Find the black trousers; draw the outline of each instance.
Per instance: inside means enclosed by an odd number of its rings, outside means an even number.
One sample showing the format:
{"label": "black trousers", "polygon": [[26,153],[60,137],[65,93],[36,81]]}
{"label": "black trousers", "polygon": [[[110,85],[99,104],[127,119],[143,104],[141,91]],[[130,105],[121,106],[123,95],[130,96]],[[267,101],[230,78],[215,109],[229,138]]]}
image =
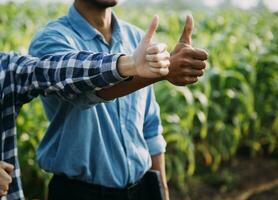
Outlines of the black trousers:
{"label": "black trousers", "polygon": [[159,180],[160,180],[159,175],[152,172],[147,172],[143,178],[139,182],[124,189],[109,188],[97,185],[90,184],[80,181],[72,180],[64,176],[54,175],[49,185],[49,200],[163,200],[161,187]]}

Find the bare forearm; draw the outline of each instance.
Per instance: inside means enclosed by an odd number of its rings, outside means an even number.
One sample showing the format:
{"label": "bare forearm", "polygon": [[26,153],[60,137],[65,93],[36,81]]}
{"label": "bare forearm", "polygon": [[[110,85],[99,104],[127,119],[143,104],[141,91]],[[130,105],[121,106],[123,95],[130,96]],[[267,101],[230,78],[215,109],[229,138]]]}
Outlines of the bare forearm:
{"label": "bare forearm", "polygon": [[147,86],[155,83],[163,79],[161,78],[153,78],[151,79],[138,77],[134,77],[133,79],[129,81],[125,81],[118,84],[109,88],[106,88],[96,92],[98,96],[106,100],[111,100],[115,98],[121,97],[127,95],[131,93]]}
{"label": "bare forearm", "polygon": [[166,173],[165,166],[165,158],[164,153],[160,153],[162,154],[155,155],[151,157],[152,161],[152,165],[151,169],[159,171],[161,176],[162,186],[164,190],[164,198],[165,200],[169,200],[169,193],[167,183]]}

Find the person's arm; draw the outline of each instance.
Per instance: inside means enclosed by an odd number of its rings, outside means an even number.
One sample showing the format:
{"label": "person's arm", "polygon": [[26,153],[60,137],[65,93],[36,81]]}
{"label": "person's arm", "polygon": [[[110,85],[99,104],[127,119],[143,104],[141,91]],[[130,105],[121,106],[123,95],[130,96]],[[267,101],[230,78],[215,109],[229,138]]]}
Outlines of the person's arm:
{"label": "person's arm", "polygon": [[[111,54],[109,55],[101,53],[95,54],[88,52],[81,52],[77,53],[70,53],[62,55],[45,56],[44,58],[40,59],[28,56],[20,56],[13,53],[0,55],[1,67],[1,75],[2,73],[4,78],[3,85],[3,93],[8,99],[10,93],[13,92],[15,97],[16,104],[21,105],[31,100],[40,94],[45,95],[53,94],[54,93],[67,99],[72,99],[77,95],[85,91],[92,90],[98,87],[101,88],[108,87],[124,79],[117,73],[116,64],[120,54]],[[12,91],[6,89],[4,88],[12,87]],[[101,66],[106,66],[105,68]]]}
{"label": "person's arm", "polygon": [[[119,57],[128,58],[130,56],[122,56],[119,54],[113,54],[109,55],[101,53],[94,54],[89,52],[81,52],[77,53],[70,53],[63,55],[58,55],[46,56],[41,59],[28,56],[19,56],[15,54],[1,54],[1,66],[3,69],[1,74],[5,73],[4,76],[7,81],[3,81],[3,87],[7,87],[8,82],[14,89],[16,100],[20,105],[29,101],[40,94],[45,95],[56,93],[66,99],[72,99],[83,92],[100,88],[110,87],[111,85],[115,84],[125,79],[118,74],[120,73],[129,76],[136,75],[137,71],[128,69],[133,67],[124,62],[118,62]],[[4,88],[4,91],[9,91]]]}
{"label": "person's arm", "polygon": [[96,91],[96,94],[103,99],[107,101],[115,98],[124,96],[129,94],[140,89],[155,83],[160,81],[164,79],[162,78],[154,78],[152,79],[148,78],[134,77],[133,79],[129,81],[125,81],[117,84],[111,87]]}
{"label": "person's arm", "polygon": [[167,183],[166,173],[165,166],[165,154],[163,153],[162,153],[155,155],[151,156],[152,161],[152,165],[151,169],[154,170],[156,170],[160,172],[161,179],[162,183],[161,181],[163,192],[164,198],[165,200],[169,200],[169,191]]}
{"label": "person's arm", "polygon": [[[203,70],[205,69],[206,65],[205,61],[208,59],[208,55],[206,51],[196,48],[191,47],[191,40],[193,28],[194,27],[193,20],[192,16],[187,16],[186,23],[184,30],[178,43],[171,54],[170,61],[169,71],[168,75],[163,77],[157,78],[148,79],[139,77],[135,77],[132,81],[122,82],[112,87],[101,90],[96,92],[97,95],[105,100],[110,100],[119,97],[127,95],[135,91],[152,84],[162,80],[166,80],[173,84],[177,86],[183,86],[197,82],[199,77],[203,75]],[[154,60],[158,58],[153,57],[149,60]]]}
{"label": "person's arm", "polygon": [[166,150],[166,143],[164,138],[162,134],[163,132],[163,128],[161,122],[160,115],[160,111],[158,103],[156,101],[153,88],[152,86],[151,86],[147,88],[148,92],[147,94],[145,110],[144,117],[144,121],[143,128],[144,138],[148,147],[149,154],[151,155],[152,161],[152,169],[156,170],[160,172],[165,199],[168,200],[168,190],[166,178],[165,173],[165,169],[164,154]]}

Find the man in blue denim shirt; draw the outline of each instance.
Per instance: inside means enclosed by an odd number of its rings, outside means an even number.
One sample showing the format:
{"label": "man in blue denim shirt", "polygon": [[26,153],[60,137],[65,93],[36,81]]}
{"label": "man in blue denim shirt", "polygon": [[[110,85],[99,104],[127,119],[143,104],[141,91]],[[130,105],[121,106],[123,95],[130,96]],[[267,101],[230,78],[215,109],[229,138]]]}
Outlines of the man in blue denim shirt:
{"label": "man in blue denim shirt", "polygon": [[[138,182],[150,168],[160,171],[166,199],[168,199],[167,185],[165,176],[164,155],[166,143],[162,135],[162,128],[159,113],[159,107],[155,99],[153,88],[150,84],[165,79],[177,85],[183,85],[197,81],[198,76],[202,76],[205,65],[203,61],[207,59],[206,52],[190,47],[190,40],[193,22],[185,31],[171,58],[172,69],[166,78],[146,79],[135,77],[131,80],[117,85],[106,90],[100,90],[97,94],[91,93],[82,94],[74,103],[69,103],[56,97],[48,97],[42,99],[47,116],[50,121],[50,125],[44,137],[39,146],[37,153],[39,164],[45,170],[56,174],[50,184],[49,191],[50,199],[126,199],[121,191],[130,185]],[[142,38],[142,32],[134,26],[120,20],[112,13],[111,8],[117,4],[118,0],[75,0],[74,4],[70,9],[68,15],[48,24],[45,28],[34,37],[30,47],[30,54],[38,57],[59,52],[75,52],[81,50],[87,50],[95,52],[124,53],[129,54],[135,49]],[[131,199],[146,199],[135,194]],[[148,56],[148,61],[156,61],[156,57]],[[99,193],[99,188],[109,193]]]}

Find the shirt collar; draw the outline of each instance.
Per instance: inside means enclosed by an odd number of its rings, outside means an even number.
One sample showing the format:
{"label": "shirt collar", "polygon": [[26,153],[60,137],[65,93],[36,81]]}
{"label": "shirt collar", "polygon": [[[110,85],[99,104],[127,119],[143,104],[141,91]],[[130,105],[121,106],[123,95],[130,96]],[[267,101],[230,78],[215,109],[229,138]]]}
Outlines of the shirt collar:
{"label": "shirt collar", "polygon": [[[84,40],[91,40],[98,36],[102,37],[102,34],[89,23],[77,10],[74,5],[72,5],[68,13],[68,15],[69,21],[74,30],[79,33]],[[122,32],[119,20],[118,19],[114,13],[112,13],[112,40],[113,42],[122,41]]]}

